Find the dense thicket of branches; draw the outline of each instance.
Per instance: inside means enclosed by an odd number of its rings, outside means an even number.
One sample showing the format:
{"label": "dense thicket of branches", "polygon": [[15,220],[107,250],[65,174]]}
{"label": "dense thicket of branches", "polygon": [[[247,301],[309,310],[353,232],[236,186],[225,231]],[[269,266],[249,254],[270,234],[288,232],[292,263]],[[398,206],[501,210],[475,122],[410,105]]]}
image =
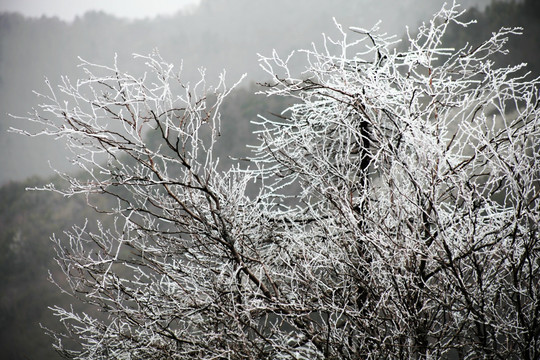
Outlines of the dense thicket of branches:
{"label": "dense thicket of branches", "polygon": [[71,183],[67,189],[46,188],[71,195],[106,196],[117,199],[117,207],[107,210],[117,217],[116,227],[93,232],[76,227],[66,241],[57,240],[58,261],[68,280],[65,290],[84,302],[95,304],[105,315],[98,318],[59,307],[53,309],[83,348],[70,351],[56,334],[56,346],[64,355],[78,359],[115,358],[241,358],[314,359],[483,357],[538,359],[540,355],[540,233],[540,175],[538,81],[515,76],[520,67],[498,68],[488,58],[503,51],[506,38],[520,29],[502,29],[476,48],[446,49],[440,40],[449,23],[460,23],[457,6],[442,11],[409,38],[406,52],[394,51],[393,38],[380,34],[377,29],[340,31],[340,39],[324,38],[322,43],[298,54],[305,55],[306,71],[298,78],[287,69],[290,58],[261,57],[261,65],[274,79],[263,90],[267,95],[291,97],[291,107],[273,119],[259,118],[259,141],[248,167],[236,166],[222,172],[214,150],[220,136],[219,108],[229,92],[222,77],[216,88],[207,87],[204,79],[191,87],[159,56],[140,57],[149,64],[149,73],[139,78],[108,67],[85,63],[88,77],[74,84],[65,79],[58,92],[54,88],[33,120],[45,125],[43,134],[66,138],[74,153],[74,161],[87,171],[87,178],[64,177]]}

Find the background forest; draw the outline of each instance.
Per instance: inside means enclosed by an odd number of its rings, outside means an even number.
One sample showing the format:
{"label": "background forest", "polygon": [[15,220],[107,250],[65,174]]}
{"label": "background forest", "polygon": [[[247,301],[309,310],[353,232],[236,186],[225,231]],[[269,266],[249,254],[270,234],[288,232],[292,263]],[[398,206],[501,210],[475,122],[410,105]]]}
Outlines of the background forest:
{"label": "background forest", "polygon": [[[351,3],[344,0],[330,2],[301,0],[292,4],[284,0],[263,3],[244,0],[207,0],[190,12],[153,20],[130,21],[115,18],[103,13],[89,13],[69,24],[54,18],[28,19],[16,14],[0,14],[0,107],[3,113],[0,118],[0,303],[0,348],[7,359],[38,359],[57,358],[50,345],[51,340],[40,326],[57,329],[60,325],[46,308],[55,304],[63,306],[73,301],[46,280],[48,271],[55,272],[54,251],[48,239],[52,233],[59,235],[74,224],[83,225],[87,219],[96,219],[98,215],[86,206],[85,199],[74,197],[67,199],[50,192],[27,192],[26,188],[60,180],[54,177],[47,161],[54,167],[66,171],[70,170],[60,141],[52,143],[42,139],[29,139],[7,133],[9,126],[28,127],[8,117],[5,113],[23,114],[40,103],[30,90],[45,91],[44,74],[55,84],[62,74],[74,79],[80,76],[77,56],[94,63],[111,64],[116,53],[120,64],[134,73],[141,71],[130,61],[131,53],[147,54],[157,47],[165,60],[180,64],[182,58],[185,79],[196,79],[198,66],[206,67],[209,80],[213,80],[221,69],[226,68],[229,82],[235,82],[245,71],[249,75],[242,87],[229,97],[222,108],[224,146],[222,150],[224,163],[229,156],[242,157],[247,150],[245,145],[251,142],[252,122],[258,114],[278,113],[287,106],[286,102],[254,95],[257,90],[255,82],[265,80],[257,65],[257,53],[268,53],[274,48],[283,53],[299,47],[307,47],[321,32],[332,33],[334,26],[330,14],[346,27],[355,25],[370,27],[380,18],[386,32],[401,35],[406,24],[413,28],[420,19],[426,18],[440,7],[442,1],[430,2],[419,7],[414,0],[395,2],[387,0],[377,2],[368,0]],[[493,59],[501,65],[526,62],[532,74],[539,74],[538,45],[540,41],[540,4],[534,0],[520,1],[468,1],[463,4],[470,8],[465,17],[479,21],[467,29],[451,29],[447,35],[447,46],[461,47],[467,42],[474,44],[486,39],[491,32],[503,26],[522,26],[525,34],[509,41],[510,55]]]}

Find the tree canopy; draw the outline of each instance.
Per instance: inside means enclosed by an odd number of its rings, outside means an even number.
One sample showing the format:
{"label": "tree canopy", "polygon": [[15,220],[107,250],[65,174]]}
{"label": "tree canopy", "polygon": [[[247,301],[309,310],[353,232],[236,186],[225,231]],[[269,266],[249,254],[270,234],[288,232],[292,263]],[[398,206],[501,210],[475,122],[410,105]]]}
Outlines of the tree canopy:
{"label": "tree canopy", "polygon": [[[44,186],[68,196],[86,194],[88,203],[116,218],[114,225],[91,230],[77,225],[65,240],[57,239],[57,258],[67,280],[64,290],[83,302],[91,304],[103,312],[99,317],[60,306],[52,309],[66,326],[67,334],[54,334],[58,352],[75,359],[176,358],[243,358],[313,359],[487,357],[534,359],[540,357],[540,235],[539,80],[520,76],[521,66],[497,66],[490,57],[505,51],[506,39],[521,30],[504,27],[482,43],[452,50],[441,41],[449,24],[465,25],[457,5],[444,8],[407,38],[404,51],[396,50],[396,39],[375,28],[346,30],[336,23],[340,35],[286,57],[276,52],[259,58],[262,67],[271,77],[261,91],[268,97],[285,97],[291,105],[279,115],[259,117],[253,155],[223,170],[215,150],[222,134],[220,108],[232,89],[223,75],[210,87],[202,71],[200,82],[185,83],[180,72],[156,54],[134,58],[147,64],[148,72],[139,77],[124,72],[118,67],[83,63],[87,76],[75,82],[67,80],[43,96],[44,104],[31,119],[43,128],[39,134],[65,139],[85,176],[64,175],[69,187]],[[307,68],[300,76],[292,73],[288,67],[299,56]],[[115,201],[111,208],[93,200],[103,196]],[[77,340],[81,348],[69,348],[63,336]]]}

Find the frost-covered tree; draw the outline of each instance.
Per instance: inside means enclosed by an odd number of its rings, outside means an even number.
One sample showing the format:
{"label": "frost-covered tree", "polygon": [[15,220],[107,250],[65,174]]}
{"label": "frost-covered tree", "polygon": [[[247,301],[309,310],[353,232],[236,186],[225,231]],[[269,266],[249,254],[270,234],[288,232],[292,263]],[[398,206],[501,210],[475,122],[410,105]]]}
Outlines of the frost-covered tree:
{"label": "frost-covered tree", "polygon": [[[460,23],[457,5],[442,10],[402,44],[378,31],[355,28],[345,31],[337,24],[339,39],[324,37],[321,44],[292,56],[304,56],[306,71],[296,77],[287,68],[291,57],[261,56],[261,66],[272,76],[262,93],[288,97],[292,105],[278,116],[258,118],[257,144],[250,159],[223,171],[215,149],[220,140],[220,107],[230,90],[222,77],[216,87],[208,87],[203,77],[198,84],[184,84],[175,69],[156,55],[143,58],[150,70],[139,78],[108,67],[84,63],[87,77],[72,84],[66,79],[45,98],[46,103],[30,119],[43,124],[43,134],[66,139],[76,164],[86,171],[86,176],[64,176],[71,184],[64,189],[44,188],[68,195],[86,193],[90,205],[96,195],[115,200],[112,208],[99,208],[116,218],[115,227],[92,232],[76,226],[66,239],[57,239],[58,262],[65,275],[64,291],[103,312],[97,316],[57,307],[53,310],[67,328],[65,335],[56,335],[56,349],[75,359],[200,359],[296,359],[463,358],[540,359],[540,132],[538,80],[518,76],[521,66],[499,68],[489,60],[492,54],[503,52],[506,39],[520,29],[502,29],[484,43],[455,50],[446,48],[440,41],[449,23]],[[63,336],[75,339],[81,348],[68,348]]]}

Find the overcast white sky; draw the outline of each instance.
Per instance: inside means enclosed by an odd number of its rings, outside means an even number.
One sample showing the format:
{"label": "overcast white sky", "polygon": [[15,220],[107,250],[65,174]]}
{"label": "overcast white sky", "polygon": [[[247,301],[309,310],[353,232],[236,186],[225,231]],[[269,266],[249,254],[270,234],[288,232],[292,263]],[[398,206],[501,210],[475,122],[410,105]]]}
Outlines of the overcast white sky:
{"label": "overcast white sky", "polygon": [[182,9],[190,5],[198,4],[201,0],[0,0],[0,12],[8,11],[21,13],[26,16],[39,17],[43,15],[52,16],[57,16],[62,19],[70,21],[76,17],[82,15],[89,10],[101,10],[107,13],[120,17],[136,19],[151,17],[158,15],[171,15]]}

